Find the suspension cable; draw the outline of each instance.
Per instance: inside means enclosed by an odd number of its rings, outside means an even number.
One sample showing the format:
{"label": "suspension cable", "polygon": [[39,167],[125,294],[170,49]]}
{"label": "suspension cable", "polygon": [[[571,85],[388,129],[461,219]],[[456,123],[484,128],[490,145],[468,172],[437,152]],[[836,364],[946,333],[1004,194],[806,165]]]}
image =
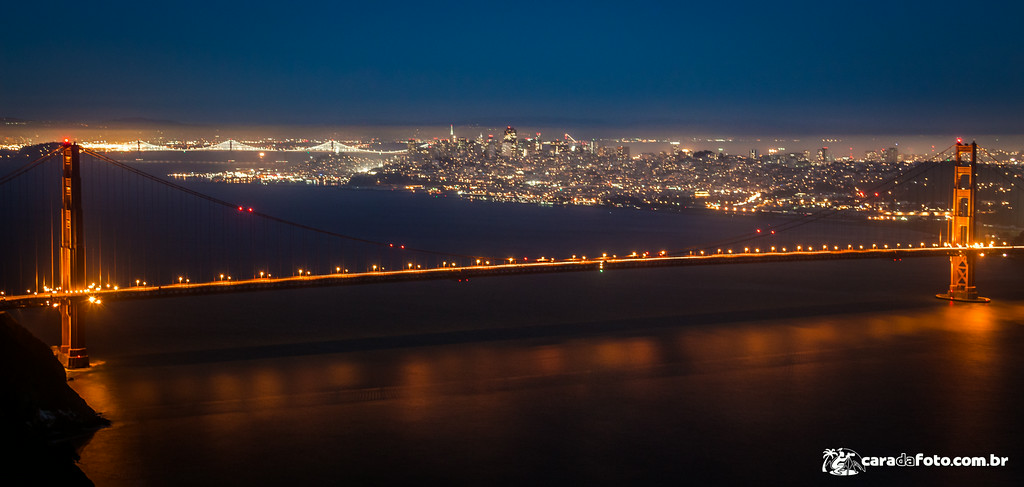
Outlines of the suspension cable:
{"label": "suspension cable", "polygon": [[11,181],[32,170],[38,166],[48,161],[50,158],[59,153],[63,146],[56,148],[34,160],[5,175],[0,178],[0,186],[4,185]]}
{"label": "suspension cable", "polygon": [[[462,254],[401,246],[397,248],[394,244],[347,235],[288,220],[258,211],[249,211],[248,214],[267,220],[312,232],[337,238],[349,240],[387,248],[434,255],[474,259],[486,258],[485,256]],[[227,208],[244,208],[236,204],[202,193],[163,179],[91,150],[84,149],[84,152],[98,159],[146,179],[187,194]]]}

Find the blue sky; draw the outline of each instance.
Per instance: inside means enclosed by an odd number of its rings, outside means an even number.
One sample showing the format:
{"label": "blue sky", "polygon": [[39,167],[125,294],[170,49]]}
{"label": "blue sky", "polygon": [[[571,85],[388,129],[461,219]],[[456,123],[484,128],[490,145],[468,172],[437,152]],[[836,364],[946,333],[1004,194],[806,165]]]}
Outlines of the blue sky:
{"label": "blue sky", "polygon": [[[0,116],[36,119],[101,120],[134,116],[197,123],[335,124],[526,123],[706,127],[718,130],[795,132],[812,130],[917,133],[953,131],[1019,133],[1023,131],[1024,44],[1018,34],[1024,8],[1013,2],[649,2],[411,2],[335,3],[177,2],[114,2],[102,4],[58,3],[9,5],[0,36]],[[953,105],[960,100],[970,107],[958,113]]]}

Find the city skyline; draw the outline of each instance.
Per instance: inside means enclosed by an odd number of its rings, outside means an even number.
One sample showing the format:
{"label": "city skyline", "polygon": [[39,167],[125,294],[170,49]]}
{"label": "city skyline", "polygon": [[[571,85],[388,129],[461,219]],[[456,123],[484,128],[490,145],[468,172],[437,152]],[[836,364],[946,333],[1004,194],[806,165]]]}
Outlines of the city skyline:
{"label": "city skyline", "polygon": [[[94,121],[136,117],[194,123],[335,124],[490,124],[657,127],[785,133],[819,130],[854,133],[1019,132],[1024,126],[1015,115],[1024,105],[1016,91],[1022,77],[1021,53],[1014,47],[1012,19],[1019,17],[1021,6],[981,5],[976,19],[951,2],[893,5],[871,2],[853,6],[792,2],[781,5],[743,1],[726,8],[700,4],[648,5],[625,9],[613,3],[564,4],[557,6],[447,4],[428,7],[410,2],[266,10],[241,3],[184,4],[177,8],[123,3],[100,9],[59,2],[42,8],[24,4],[7,7],[11,19],[23,19],[1,34],[6,50],[1,62],[8,75],[0,83],[0,116],[29,119]],[[39,33],[40,22],[56,15],[62,27]]]}

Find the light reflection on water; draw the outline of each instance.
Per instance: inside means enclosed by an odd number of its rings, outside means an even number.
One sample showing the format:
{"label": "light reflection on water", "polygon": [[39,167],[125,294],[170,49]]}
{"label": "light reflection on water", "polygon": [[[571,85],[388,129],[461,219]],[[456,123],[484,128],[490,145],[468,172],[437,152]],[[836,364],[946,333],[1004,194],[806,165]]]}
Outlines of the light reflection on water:
{"label": "light reflection on water", "polygon": [[[955,455],[1015,454],[1019,448],[1022,365],[1019,351],[1024,343],[1024,305],[1012,302],[975,305],[939,303],[889,312],[815,316],[778,316],[755,322],[690,324],[685,314],[662,326],[595,334],[584,332],[518,339],[513,331],[498,339],[293,355],[272,353],[247,359],[119,366],[117,360],[75,376],[74,388],[116,425],[98,433],[82,454],[82,469],[99,485],[311,482],[339,475],[355,483],[434,479],[452,482],[514,484],[538,479],[606,483],[693,478],[748,482],[771,477],[796,484],[822,481],[816,466],[821,449],[842,446],[867,454],[929,453]],[[937,472],[918,469],[914,472],[873,470],[871,479],[885,483],[936,480]],[[1018,471],[945,471],[942,480],[999,481]],[[743,468],[733,468],[736,452],[748,457]]]}

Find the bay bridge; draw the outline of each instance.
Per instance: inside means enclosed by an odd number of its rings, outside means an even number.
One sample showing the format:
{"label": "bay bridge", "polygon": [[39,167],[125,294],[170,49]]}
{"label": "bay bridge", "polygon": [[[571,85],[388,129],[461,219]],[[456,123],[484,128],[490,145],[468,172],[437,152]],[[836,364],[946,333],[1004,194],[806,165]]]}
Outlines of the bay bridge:
{"label": "bay bridge", "polygon": [[273,150],[280,150],[298,152],[360,153],[365,154],[391,155],[405,153],[405,150],[389,150],[368,148],[336,141],[332,139],[315,145],[296,145],[286,149],[268,148],[231,139],[220,142],[181,148],[175,148],[164,145],[159,145],[139,140],[121,144],[99,143],[89,144],[88,148],[94,150],[128,152],[179,151],[240,151],[255,152]]}
{"label": "bay bridge", "polygon": [[[995,176],[1015,188],[1023,179],[1014,167],[980,161],[978,145],[957,143],[946,150],[946,160],[919,163],[899,171],[856,197],[865,202],[907,187],[908,182],[940,170],[950,202],[927,239],[894,234],[882,241],[856,241],[848,235],[835,235],[832,243],[783,238],[810,223],[845,217],[839,209],[826,209],[791,217],[744,234],[676,249],[552,256],[491,255],[428,248],[375,238],[350,235],[280,216],[242,203],[207,194],[149,173],[67,140],[0,178],[0,201],[7,223],[4,258],[0,263],[0,310],[33,307],[53,307],[61,318],[61,340],[58,356],[67,368],[89,367],[81,308],[106,301],[439,279],[462,281],[482,277],[563,272],[593,272],[660,267],[852,259],[901,259],[917,257],[949,257],[950,281],[936,297],[955,301],[987,302],[975,285],[975,261],[988,255],[1002,257],[1024,253],[1018,241],[983,239],[978,230],[977,192],[982,175]],[[83,154],[93,163],[82,164]]]}

